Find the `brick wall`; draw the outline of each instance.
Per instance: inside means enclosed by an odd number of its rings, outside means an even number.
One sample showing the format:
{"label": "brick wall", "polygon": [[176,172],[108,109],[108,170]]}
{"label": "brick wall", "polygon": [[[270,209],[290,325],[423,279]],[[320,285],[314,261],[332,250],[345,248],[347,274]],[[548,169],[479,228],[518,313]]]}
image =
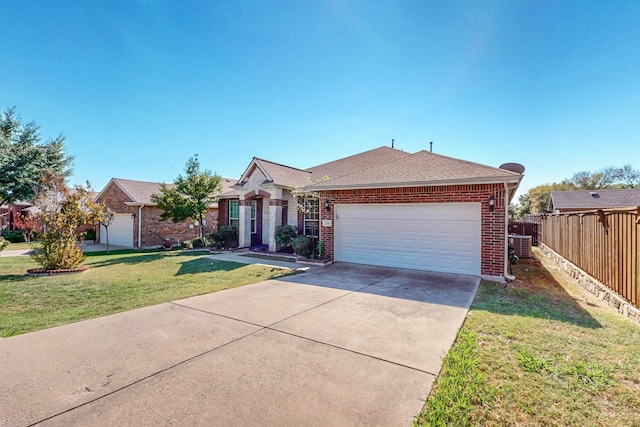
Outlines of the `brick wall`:
{"label": "brick wall", "polygon": [[229,225],[229,199],[220,199],[218,203],[218,226],[220,227],[225,225]]}
{"label": "brick wall", "polygon": [[[334,220],[334,204],[368,204],[395,203],[444,203],[467,202],[481,202],[481,274],[485,275],[500,276],[504,274],[505,250],[505,210],[507,204],[505,200],[504,188],[502,184],[478,184],[474,185],[390,188],[380,189],[342,190],[325,191],[321,193],[320,205],[321,219],[329,219]],[[332,228],[320,227],[320,237],[328,257],[334,258],[334,237],[335,223]],[[491,194],[496,200],[494,212],[489,211],[488,201]],[[325,210],[324,205],[326,198],[331,204],[330,212]]]}

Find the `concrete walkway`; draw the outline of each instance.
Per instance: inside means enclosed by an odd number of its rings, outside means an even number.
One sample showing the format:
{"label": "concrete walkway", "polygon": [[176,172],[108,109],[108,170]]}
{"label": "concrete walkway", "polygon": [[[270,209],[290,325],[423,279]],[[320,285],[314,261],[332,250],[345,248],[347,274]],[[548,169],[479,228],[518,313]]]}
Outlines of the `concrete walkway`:
{"label": "concrete walkway", "polygon": [[314,267],[301,274],[264,282],[0,340],[0,426],[182,425],[269,426],[408,425],[420,410],[441,365],[441,359],[451,345],[477,289],[479,278],[338,263],[327,267]]}
{"label": "concrete walkway", "polygon": [[[25,256],[29,255],[32,249],[20,249],[14,250],[6,249],[1,251],[0,252],[0,257],[6,257]],[[106,251],[107,244],[82,243],[82,251],[86,253],[87,252],[91,252]],[[128,247],[116,245],[109,245],[110,251],[121,249],[133,249]]]}

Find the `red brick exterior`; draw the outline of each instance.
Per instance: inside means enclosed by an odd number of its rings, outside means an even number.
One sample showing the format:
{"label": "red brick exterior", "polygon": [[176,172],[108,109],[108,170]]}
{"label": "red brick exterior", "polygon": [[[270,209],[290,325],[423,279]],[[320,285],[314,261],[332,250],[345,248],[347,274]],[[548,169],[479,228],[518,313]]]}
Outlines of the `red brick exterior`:
{"label": "red brick exterior", "polygon": [[4,214],[0,218],[0,228],[4,227],[6,226],[8,230],[13,231],[17,230],[17,228],[14,221],[22,215],[22,209],[31,206],[28,204],[19,205],[11,204],[6,205],[2,205],[6,207],[0,208],[0,214]]}
{"label": "red brick exterior", "polygon": [[229,225],[229,199],[220,199],[218,203],[218,223],[219,227],[226,225]]}
{"label": "red brick exterior", "polygon": [[[504,274],[505,256],[505,235],[506,231],[505,218],[505,192],[503,184],[478,184],[471,185],[391,188],[375,189],[322,191],[320,199],[320,209],[321,215],[320,238],[324,246],[326,255],[330,258],[334,258],[334,236],[335,224],[332,228],[322,226],[322,220],[328,219],[334,220],[334,204],[362,204],[401,203],[444,203],[467,202],[481,202],[481,275],[500,276]],[[489,208],[489,198],[492,194],[495,198],[495,208],[492,213]],[[329,200],[330,210],[326,210],[324,206],[325,200]]]}
{"label": "red brick exterior", "polygon": [[[154,206],[145,206],[139,211],[139,207],[126,205],[126,203],[131,201],[127,195],[116,185],[112,184],[97,202],[103,203],[115,213],[128,213],[136,216],[133,220],[133,239],[134,247],[141,247],[160,246],[164,238],[176,239],[180,241],[191,239],[198,237],[199,233],[198,227],[189,228],[190,222],[186,221],[178,223],[175,223],[170,219],[163,221],[161,216],[162,211]],[[211,208],[206,215],[206,220],[205,233],[210,233],[218,230],[218,208]],[[140,244],[138,244],[138,227],[141,222]],[[139,221],[138,216],[141,212],[141,220]],[[99,235],[97,239],[99,242]]]}

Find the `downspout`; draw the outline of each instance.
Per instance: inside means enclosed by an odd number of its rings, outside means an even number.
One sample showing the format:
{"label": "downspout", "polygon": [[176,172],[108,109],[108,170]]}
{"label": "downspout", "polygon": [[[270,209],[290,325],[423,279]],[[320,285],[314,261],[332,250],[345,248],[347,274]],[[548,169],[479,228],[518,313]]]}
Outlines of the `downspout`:
{"label": "downspout", "polygon": [[138,248],[141,248],[141,236],[142,216],[142,209],[145,205],[143,204],[139,206],[138,213]]}
{"label": "downspout", "polygon": [[505,224],[504,231],[505,229],[504,250],[504,277],[509,280],[513,280],[513,276],[509,275],[508,270],[508,266],[509,260],[507,255],[508,253],[508,246],[509,236],[508,232],[509,218],[508,202],[509,198],[508,188],[508,184],[505,180],[504,184],[505,190]]}

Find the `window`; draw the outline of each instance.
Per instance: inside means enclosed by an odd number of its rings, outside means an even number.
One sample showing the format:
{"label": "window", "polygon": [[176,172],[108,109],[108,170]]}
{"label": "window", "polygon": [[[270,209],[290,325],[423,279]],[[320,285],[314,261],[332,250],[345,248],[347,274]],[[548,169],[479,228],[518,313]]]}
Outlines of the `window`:
{"label": "window", "polygon": [[254,198],[254,200],[251,200],[251,233],[254,234],[257,232],[256,227],[256,222],[257,206],[257,202]]}
{"label": "window", "polygon": [[239,201],[237,200],[230,200],[229,203],[229,225],[238,227],[239,225]]}
{"label": "window", "polygon": [[304,235],[315,237],[319,237],[319,199],[315,198],[308,198],[304,200]]}

